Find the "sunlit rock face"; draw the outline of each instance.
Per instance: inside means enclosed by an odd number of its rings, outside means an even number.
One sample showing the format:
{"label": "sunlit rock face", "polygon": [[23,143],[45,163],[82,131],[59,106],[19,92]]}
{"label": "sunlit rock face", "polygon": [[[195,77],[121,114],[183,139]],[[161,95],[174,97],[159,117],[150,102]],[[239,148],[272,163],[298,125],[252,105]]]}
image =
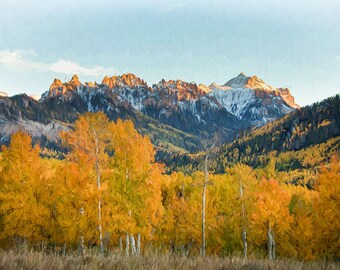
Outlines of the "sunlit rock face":
{"label": "sunlit rock face", "polygon": [[[150,86],[142,79],[130,73],[111,77],[105,76],[101,83],[93,82],[81,82],[76,74],[70,81],[64,82],[55,78],[48,90],[41,97],[39,101],[26,95],[20,95],[12,97],[0,96],[0,134],[2,142],[8,141],[11,133],[20,128],[25,130],[38,139],[42,136],[47,147],[50,142],[58,141],[58,133],[62,130],[66,130],[82,113],[103,111],[114,121],[119,118],[132,120],[140,131],[145,133],[151,127],[155,130],[171,130],[179,136],[195,142],[186,144],[188,151],[196,151],[202,147],[199,142],[210,139],[216,131],[221,134],[224,141],[231,141],[239,131],[254,126],[259,126],[276,119],[298,108],[288,89],[284,88],[277,89],[266,84],[256,76],[248,77],[243,72],[223,85],[214,83],[209,86],[178,80],[162,80]],[[183,141],[177,140],[171,142],[174,147],[183,146]],[[163,138],[167,138],[168,134],[162,134]],[[157,135],[153,139],[157,144]]]}
{"label": "sunlit rock face", "polygon": [[291,107],[297,109],[301,107],[299,105],[295,103],[295,99],[291,94],[289,89],[287,88],[280,88],[276,89],[280,92],[280,95],[285,102]]}
{"label": "sunlit rock face", "polygon": [[2,91],[0,91],[0,97],[7,97],[8,95],[6,92]]}

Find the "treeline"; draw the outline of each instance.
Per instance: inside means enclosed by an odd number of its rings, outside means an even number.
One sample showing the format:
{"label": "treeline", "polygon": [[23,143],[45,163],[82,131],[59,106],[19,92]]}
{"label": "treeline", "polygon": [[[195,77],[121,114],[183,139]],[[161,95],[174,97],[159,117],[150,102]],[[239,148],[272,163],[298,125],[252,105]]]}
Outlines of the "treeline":
{"label": "treeline", "polygon": [[219,152],[218,164],[216,169],[220,171],[226,166],[230,166],[236,162],[240,162],[245,163],[253,167],[263,166],[264,160],[260,158],[273,151],[278,153],[290,151],[296,151],[314,145],[324,143],[329,139],[340,135],[340,94],[335,96],[314,104],[310,106],[306,106],[291,113],[282,118],[257,129],[248,131],[243,134],[235,141],[222,147]]}
{"label": "treeline", "polygon": [[302,260],[325,259],[340,259],[340,204],[339,196],[340,178],[340,162],[335,156],[331,163],[319,171],[312,189],[299,185],[286,184],[289,174],[278,173],[274,162],[270,162],[265,168],[255,170],[248,166],[239,164],[227,169],[224,174],[215,175],[197,171],[189,176],[177,171],[169,175],[164,173],[164,167],[153,160],[155,152],[149,138],[141,135],[135,130],[131,121],[110,122],[103,113],[83,115],[77,120],[73,129],[60,135],[63,143],[69,150],[64,160],[48,159],[41,158],[39,145],[32,147],[30,136],[23,132],[13,133],[9,147],[4,146],[0,162],[0,243],[2,248],[10,248],[16,245],[27,245],[35,249],[45,247],[62,252],[79,249],[83,254],[89,249],[103,253],[118,252],[137,255],[142,253],[146,248],[160,251],[195,255],[200,253],[202,241],[202,186],[206,184],[205,230],[207,254],[230,255],[248,255],[297,258]]}
{"label": "treeline", "polygon": [[[217,173],[223,173],[226,167],[230,167],[237,163],[241,163],[246,164],[254,168],[260,168],[268,165],[272,156],[277,158],[278,170],[303,169],[311,169],[316,164],[327,163],[332,155],[340,153],[340,95],[339,94],[309,106],[301,108],[277,120],[262,127],[241,132],[236,140],[215,149],[216,158],[211,163],[211,169]],[[168,171],[183,171],[190,172],[201,169],[204,157],[204,152],[195,155],[177,152],[172,155],[171,158],[165,160]],[[309,160],[312,162],[306,162],[305,154],[316,157]],[[296,151],[304,154],[301,156],[296,156]]]}

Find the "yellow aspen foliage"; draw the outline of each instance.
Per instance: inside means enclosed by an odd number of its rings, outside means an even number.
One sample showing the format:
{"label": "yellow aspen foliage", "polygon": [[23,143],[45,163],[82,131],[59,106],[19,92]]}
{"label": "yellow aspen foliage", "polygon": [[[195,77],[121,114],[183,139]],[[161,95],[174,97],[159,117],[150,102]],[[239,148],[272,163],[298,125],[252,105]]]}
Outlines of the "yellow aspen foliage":
{"label": "yellow aspen foliage", "polygon": [[236,198],[238,197],[238,186],[233,183],[230,175],[225,174],[223,175],[210,175],[210,178],[213,185],[208,187],[207,206],[207,225],[209,229],[207,235],[207,245],[208,253],[216,253],[229,254],[239,247],[240,240],[239,235],[241,221],[240,220],[239,203]]}
{"label": "yellow aspen foliage", "polygon": [[[0,155],[0,247],[10,247],[12,243],[28,242],[31,248],[46,242],[52,248],[76,249],[85,250],[86,246],[99,247],[100,252],[125,245],[125,254],[136,254],[140,254],[141,245],[157,246],[160,250],[187,254],[209,254],[254,256],[267,254],[269,259],[275,259],[276,255],[304,260],[337,260],[340,256],[340,202],[340,161],[335,157],[330,163],[313,170],[282,170],[289,162],[292,154],[276,158],[276,153],[269,157],[260,157],[267,167],[254,169],[242,164],[237,164],[218,175],[197,172],[187,175],[180,172],[165,175],[163,166],[155,161],[155,151],[149,138],[141,135],[136,131],[132,122],[119,120],[115,123],[108,120],[104,113],[89,113],[79,117],[70,131],[61,133],[62,142],[68,151],[63,160],[41,158],[39,145],[32,147],[32,138],[22,131],[13,134],[9,146],[3,146]],[[305,166],[318,163],[311,154]]]}
{"label": "yellow aspen foliage", "polygon": [[108,192],[105,200],[106,204],[104,208],[107,223],[109,224],[109,231],[113,233],[117,237],[125,233],[134,234],[141,234],[143,238],[149,240],[153,238],[153,232],[163,216],[163,208],[161,204],[161,188],[163,176],[162,173],[163,169],[160,165],[154,162],[154,150],[149,138],[141,135],[136,131],[131,121],[124,121],[118,120],[116,124],[109,125],[110,141],[110,145],[113,155],[109,162],[110,174],[108,184]]}
{"label": "yellow aspen foliage", "polygon": [[[75,122],[74,129],[68,132],[63,132],[61,135],[64,145],[68,147],[70,151],[66,158],[65,166],[62,171],[69,170],[65,175],[60,175],[60,179],[64,179],[63,185],[60,190],[63,190],[63,194],[59,208],[65,207],[63,215],[66,213],[73,213],[71,220],[65,221],[59,217],[61,227],[65,229],[64,233],[66,238],[74,241],[76,236],[83,236],[86,242],[100,246],[103,253],[103,231],[105,231],[105,224],[102,219],[102,199],[104,196],[108,170],[108,161],[109,157],[108,153],[110,137],[108,130],[110,123],[107,117],[104,113],[100,112],[95,114],[89,113],[82,116]],[[73,236],[73,232],[79,232]]]}
{"label": "yellow aspen foliage", "polygon": [[318,192],[318,196],[314,201],[314,219],[315,233],[314,237],[315,249],[316,254],[321,258],[334,259],[340,257],[340,190],[340,162],[338,157],[333,157],[333,160],[328,168],[324,167],[320,171],[317,184],[314,189]]}
{"label": "yellow aspen foliage", "polygon": [[0,233],[1,238],[9,238],[18,237],[26,240],[33,241],[47,240],[49,237],[49,222],[50,214],[48,206],[51,187],[48,183],[47,179],[44,175],[45,168],[39,157],[40,146],[32,147],[32,141],[30,135],[20,131],[12,135],[9,147],[3,146],[3,156],[1,161],[0,192],[0,214],[2,217],[2,223],[3,229]]}
{"label": "yellow aspen foliage", "polygon": [[289,205],[291,198],[291,196],[289,192],[281,187],[278,182],[272,179],[270,180],[262,179],[254,190],[251,199],[253,203],[250,208],[249,218],[250,216],[249,233],[249,240],[259,248],[265,248],[267,241],[267,234],[269,227],[273,233],[276,244],[277,254],[283,257],[290,254],[293,248],[289,241],[289,233],[293,218],[290,214],[289,209]]}
{"label": "yellow aspen foliage", "polygon": [[295,257],[301,260],[311,260],[315,259],[315,255],[313,251],[313,232],[314,228],[311,217],[306,214],[302,215],[298,215],[294,217],[294,224],[291,231],[290,237],[291,241],[290,243],[294,248],[292,253],[285,255],[291,255],[288,257]]}
{"label": "yellow aspen foliage", "polygon": [[55,188],[53,192],[52,199],[54,203],[53,212],[55,228],[53,236],[54,242],[59,244],[66,243],[74,247],[76,247],[81,236],[84,236],[85,240],[88,241],[94,240],[94,236],[97,235],[97,214],[95,211],[97,208],[97,201],[89,200],[89,197],[95,196],[96,192],[95,185],[91,184],[93,181],[93,172],[91,172],[91,167],[81,166],[77,163],[69,161],[65,161],[58,166],[53,184]]}
{"label": "yellow aspen foliage", "polygon": [[198,247],[200,243],[201,239],[201,188],[194,186],[192,177],[179,172],[179,173],[174,172],[170,177],[170,182],[162,193],[164,193],[163,204],[165,208],[165,216],[158,232],[162,242],[169,247],[170,250],[175,251],[187,250],[194,246]]}
{"label": "yellow aspen foliage", "polygon": [[315,259],[314,248],[313,244],[314,242],[314,237],[315,229],[313,223],[313,200],[316,198],[317,194],[315,191],[309,190],[305,187],[301,186],[288,186],[284,187],[291,193],[291,200],[289,205],[289,209],[294,218],[294,220],[291,226],[291,229],[289,233],[290,237],[289,241],[294,248],[291,253],[289,257],[294,257],[300,260],[310,260]]}
{"label": "yellow aspen foliage", "polygon": [[221,209],[226,217],[225,224],[225,231],[224,235],[226,243],[225,244],[225,248],[228,253],[235,252],[235,249],[241,251],[242,249],[242,231],[249,233],[249,213],[252,206],[252,201],[251,197],[254,190],[258,183],[254,170],[249,166],[241,164],[238,164],[227,170],[225,176],[226,182],[222,188],[222,197],[220,201]]}

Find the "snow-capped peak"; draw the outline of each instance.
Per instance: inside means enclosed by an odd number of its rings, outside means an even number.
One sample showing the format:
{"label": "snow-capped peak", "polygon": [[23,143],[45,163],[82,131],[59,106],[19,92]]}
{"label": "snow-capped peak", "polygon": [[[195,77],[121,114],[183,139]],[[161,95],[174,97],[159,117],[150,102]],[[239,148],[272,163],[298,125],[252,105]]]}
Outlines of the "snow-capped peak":
{"label": "snow-capped peak", "polygon": [[245,73],[241,72],[237,77],[233,78],[226,83],[225,82],[224,86],[228,86],[232,88],[242,88],[259,89],[267,91],[273,91],[277,90],[273,87],[267,84],[262,80],[256,76],[248,77]]}
{"label": "snow-capped peak", "polygon": [[[213,82],[209,87],[212,91],[208,95],[217,99],[218,102],[228,111],[241,119],[247,119],[250,115],[251,120],[261,125],[267,122],[274,114],[278,117],[286,113],[290,112],[294,109],[299,107],[294,101],[294,97],[291,96],[289,89],[283,88],[277,89],[267,84],[256,76],[249,77],[243,72],[234,78],[233,78],[223,85],[219,85]],[[268,112],[272,110],[272,114]]]}

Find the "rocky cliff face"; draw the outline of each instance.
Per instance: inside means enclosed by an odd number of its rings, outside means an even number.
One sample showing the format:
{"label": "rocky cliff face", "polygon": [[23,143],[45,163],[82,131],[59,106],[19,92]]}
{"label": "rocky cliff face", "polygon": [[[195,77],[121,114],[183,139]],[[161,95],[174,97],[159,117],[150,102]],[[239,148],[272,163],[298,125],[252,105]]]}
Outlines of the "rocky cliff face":
{"label": "rocky cliff face", "polygon": [[278,88],[277,90],[279,91],[280,95],[285,102],[291,107],[297,109],[301,107],[295,103],[295,99],[294,98],[291,94],[289,89],[287,88]]}
{"label": "rocky cliff face", "polygon": [[200,149],[204,141],[211,139],[216,132],[221,133],[225,141],[231,141],[236,135],[238,131],[254,126],[258,126],[283,116],[298,107],[288,89],[276,89],[267,85],[255,76],[249,77],[242,73],[221,86],[213,84],[208,87],[201,84],[190,83],[179,80],[160,81],[150,87],[145,81],[132,74],[125,74],[120,76],[104,77],[100,84],[88,82],[82,83],[75,74],[69,82],[63,82],[58,79],[54,80],[50,87],[38,101],[26,95],[22,95],[11,97],[0,97],[0,135],[3,143],[8,141],[10,134],[19,128],[27,130],[35,137],[44,136],[46,143],[57,140],[59,131],[66,129],[77,119],[78,115],[87,112],[104,111],[110,119],[115,120],[119,118],[132,120],[141,133],[148,134],[156,145],[164,147],[170,146],[174,149],[180,148],[186,151],[195,151]]}

